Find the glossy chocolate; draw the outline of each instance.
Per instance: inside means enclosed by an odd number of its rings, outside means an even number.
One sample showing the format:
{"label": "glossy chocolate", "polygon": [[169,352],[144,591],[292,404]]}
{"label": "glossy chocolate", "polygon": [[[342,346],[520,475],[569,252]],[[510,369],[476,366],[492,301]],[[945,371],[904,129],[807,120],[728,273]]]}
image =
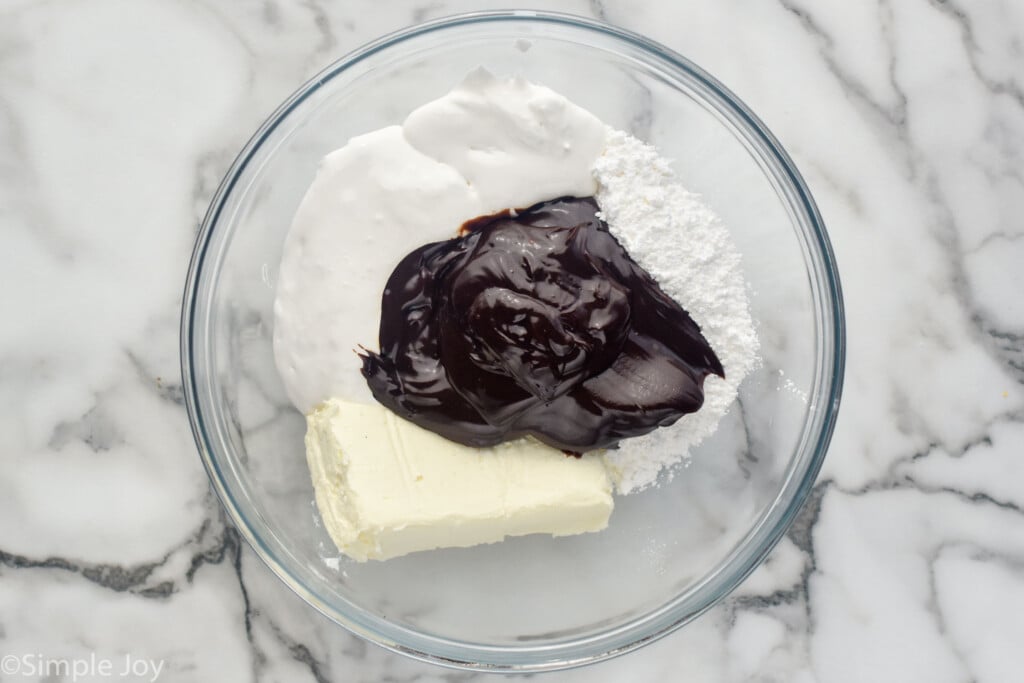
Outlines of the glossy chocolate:
{"label": "glossy chocolate", "polygon": [[379,353],[363,352],[363,374],[378,401],[404,418],[460,443],[483,447],[529,434],[556,448],[575,453],[614,445],[621,439],[650,432],[700,408],[707,374],[725,375],[720,362],[692,318],[635,263],[596,215],[599,207],[592,198],[560,198],[522,211],[475,219],[464,226],[461,237],[420,247],[405,257],[390,276],[382,301]]}

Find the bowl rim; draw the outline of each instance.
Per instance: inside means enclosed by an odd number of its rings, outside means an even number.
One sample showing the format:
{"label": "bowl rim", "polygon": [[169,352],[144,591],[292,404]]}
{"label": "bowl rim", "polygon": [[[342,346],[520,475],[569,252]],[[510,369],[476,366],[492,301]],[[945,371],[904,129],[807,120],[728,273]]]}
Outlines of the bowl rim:
{"label": "bowl rim", "polygon": [[[327,618],[359,636],[396,653],[450,668],[500,672],[531,672],[572,668],[622,655],[668,635],[713,607],[733,591],[764,559],[790,527],[814,486],[835,427],[843,386],[846,347],[844,303],[835,257],[818,208],[795,164],[772,133],[739,98],[703,69],[669,48],[642,35],[595,19],[564,13],[533,10],[492,10],[454,14],[386,34],[340,57],[303,84],[268,117],[237,155],[213,196],[198,233],[187,272],[182,305],[179,342],[183,392],[193,438],[211,483],[234,526],[265,564],[295,593]],[[330,606],[288,570],[252,526],[229,491],[205,429],[193,363],[193,324],[197,308],[198,284],[209,244],[228,196],[264,141],[294,109],[338,74],[374,54],[413,38],[466,24],[532,22],[589,30],[640,49],[700,82],[730,114],[732,122],[745,130],[773,163],[773,173],[782,172],[782,180],[811,229],[812,255],[817,257],[819,306],[831,315],[822,331],[831,334],[832,357],[818,372],[828,390],[812,416],[818,428],[808,430],[814,443],[808,466],[788,501],[779,502],[794,477],[785,479],[775,500],[732,553],[754,548],[696,609],[679,613],[682,596],[700,593],[693,589],[614,629],[551,646],[481,646],[417,632],[371,615],[371,626]],[[639,631],[641,635],[578,657],[565,656],[582,644],[614,640],[615,635]],[[750,543],[760,533],[760,543]],[[403,634],[412,644],[401,642]]]}

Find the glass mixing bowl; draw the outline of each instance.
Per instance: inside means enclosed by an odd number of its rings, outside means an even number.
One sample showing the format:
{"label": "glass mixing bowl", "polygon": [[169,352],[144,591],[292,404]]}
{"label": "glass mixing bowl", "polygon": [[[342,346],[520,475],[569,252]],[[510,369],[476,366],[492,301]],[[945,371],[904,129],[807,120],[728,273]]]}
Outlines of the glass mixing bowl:
{"label": "glass mixing bowl", "polygon": [[[303,86],[270,117],[239,155],[214,197],[196,243],[187,281],[182,315],[181,352],[186,401],[196,443],[215,489],[239,530],[269,567],[292,589],[333,621],[389,649],[438,663],[478,669],[543,670],[588,663],[634,649],[687,623],[728,594],[758,565],[791,523],[819,471],[836,417],[844,362],[844,328],[839,280],[825,229],[811,196],[790,159],[756,116],[722,85],[688,60],[640,36],[587,19],[539,12],[490,12],[452,17],[387,36],[341,59]],[[607,123],[651,142],[673,160],[682,183],[703,196],[728,225],[740,250],[761,345],[761,366],[741,386],[740,397],[718,429],[671,478],[642,493],[618,498],[608,530],[569,538],[523,537],[488,546],[425,552],[383,562],[356,563],[340,556],[319,522],[303,450],[304,419],[287,401],[272,358],[271,335],[275,279],[286,230],[322,156],[358,134],[401,121],[416,106],[442,95],[480,64],[499,74],[518,74],[557,90]]]}

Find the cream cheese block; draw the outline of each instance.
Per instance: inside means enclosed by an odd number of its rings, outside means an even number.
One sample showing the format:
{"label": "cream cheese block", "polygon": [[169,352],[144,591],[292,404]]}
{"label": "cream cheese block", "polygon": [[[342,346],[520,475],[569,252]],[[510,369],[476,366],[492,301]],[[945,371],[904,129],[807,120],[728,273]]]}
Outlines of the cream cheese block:
{"label": "cream cheese block", "polygon": [[317,503],[327,531],[342,553],[358,561],[387,559],[417,551],[446,547],[464,547],[500,541],[507,537],[539,533],[563,536],[605,529],[613,507],[611,482],[600,457],[573,458],[533,440],[520,440],[482,449],[462,446],[404,420],[382,406],[331,399],[317,406],[307,417],[306,451]]}

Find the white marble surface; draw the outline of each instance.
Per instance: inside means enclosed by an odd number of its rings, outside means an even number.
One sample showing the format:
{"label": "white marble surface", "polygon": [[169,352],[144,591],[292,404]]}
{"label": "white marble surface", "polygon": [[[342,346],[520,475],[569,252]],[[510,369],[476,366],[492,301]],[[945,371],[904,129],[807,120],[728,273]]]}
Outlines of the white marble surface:
{"label": "white marble surface", "polygon": [[[603,18],[662,40],[717,75],[758,112],[791,152],[817,198],[832,236],[844,281],[849,325],[849,360],[844,404],[830,455],[808,506],[769,560],[734,596],[695,623],[650,647],[601,665],[549,677],[556,681],[1019,682],[1024,668],[1024,130],[1024,4],[1011,0],[870,0],[851,2],[561,1],[547,7]],[[329,61],[383,32],[449,13],[504,2],[229,2],[225,0],[0,0],[0,321],[0,654],[20,657],[22,671],[0,671],[2,681],[63,680],[29,673],[50,659],[109,658],[115,675],[129,662],[150,681],[157,661],[162,681],[427,681],[484,679],[410,661],[366,644],[329,623],[287,590],[226,525],[195,452],[182,405],[177,353],[179,299],[195,229],[222,173],[261,119],[298,84]]]}

